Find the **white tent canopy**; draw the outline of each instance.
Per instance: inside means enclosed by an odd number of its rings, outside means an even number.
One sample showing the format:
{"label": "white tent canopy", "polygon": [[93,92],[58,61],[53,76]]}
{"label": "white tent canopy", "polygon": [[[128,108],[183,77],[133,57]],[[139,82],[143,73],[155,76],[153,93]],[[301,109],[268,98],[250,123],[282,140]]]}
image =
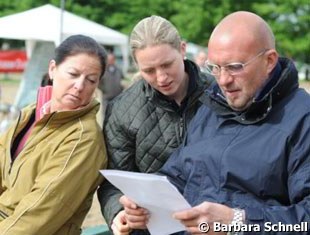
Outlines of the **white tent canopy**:
{"label": "white tent canopy", "polygon": [[126,72],[129,64],[128,36],[104,26],[60,9],[52,5],[48,4],[29,10],[0,18],[0,38],[25,40],[26,44],[27,55],[30,59],[23,74],[24,78],[21,83],[15,102],[16,107],[23,107],[28,104],[34,102],[36,98],[37,89],[40,84],[42,76],[47,70],[49,60],[52,58],[54,49],[64,39],[75,34],[81,34],[89,36],[93,38],[102,45],[116,46],[120,48],[122,53],[123,61],[122,67],[124,72]]}
{"label": "white tent canopy", "polygon": [[[63,17],[63,23],[61,28],[61,9],[49,4],[45,5],[19,13],[0,18],[0,38],[26,40],[27,53],[31,52],[33,41],[49,41],[54,42],[57,47],[59,45],[61,38],[64,39],[71,35],[78,34],[82,34],[90,36],[103,45],[120,46],[122,52],[125,71],[128,67],[128,36],[114,30],[91,21],[68,12],[64,10]],[[59,34],[62,28],[62,35]]]}

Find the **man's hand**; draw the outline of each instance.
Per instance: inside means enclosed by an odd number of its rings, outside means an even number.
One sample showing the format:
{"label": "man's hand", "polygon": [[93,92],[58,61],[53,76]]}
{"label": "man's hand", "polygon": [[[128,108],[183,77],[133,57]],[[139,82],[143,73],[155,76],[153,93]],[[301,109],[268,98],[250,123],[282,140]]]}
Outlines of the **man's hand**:
{"label": "man's hand", "polygon": [[207,231],[201,231],[201,228],[199,228],[199,224],[207,222],[210,227],[208,234],[216,234],[218,235],[223,234],[227,234],[225,233],[213,232],[213,222],[219,222],[222,224],[230,224],[233,218],[233,210],[226,206],[220,204],[208,202],[204,202],[199,205],[190,209],[179,212],[174,213],[173,216],[176,219],[180,220],[186,227],[188,232],[192,234],[205,234]]}
{"label": "man's hand", "polygon": [[149,216],[149,212],[145,209],[140,207],[128,198],[126,196],[122,196],[119,201],[123,205],[124,209],[125,215],[124,215],[129,228],[134,229],[146,229],[146,225],[148,221]]}

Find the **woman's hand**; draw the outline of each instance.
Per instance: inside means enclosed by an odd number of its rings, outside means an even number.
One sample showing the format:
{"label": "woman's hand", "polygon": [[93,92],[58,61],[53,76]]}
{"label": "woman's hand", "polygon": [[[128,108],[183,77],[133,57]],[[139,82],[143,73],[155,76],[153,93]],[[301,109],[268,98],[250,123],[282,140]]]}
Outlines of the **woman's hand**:
{"label": "woman's hand", "polygon": [[140,207],[128,198],[126,196],[122,196],[120,199],[120,203],[123,205],[125,213],[125,218],[128,225],[131,229],[146,229],[146,225],[148,221],[149,216],[149,212],[144,208]]}
{"label": "woman's hand", "polygon": [[129,235],[129,234],[132,230],[128,225],[125,216],[125,211],[123,210],[119,212],[113,220],[111,227],[112,230],[114,235]]}

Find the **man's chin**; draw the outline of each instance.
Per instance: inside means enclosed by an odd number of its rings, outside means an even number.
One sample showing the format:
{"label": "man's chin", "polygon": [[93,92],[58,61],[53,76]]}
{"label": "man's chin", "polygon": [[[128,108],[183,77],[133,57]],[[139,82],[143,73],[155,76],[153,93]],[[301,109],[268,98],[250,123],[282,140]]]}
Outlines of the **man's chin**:
{"label": "man's chin", "polygon": [[250,105],[250,103],[244,104],[239,104],[236,102],[228,102],[229,106],[235,111],[241,112],[242,111],[246,110]]}

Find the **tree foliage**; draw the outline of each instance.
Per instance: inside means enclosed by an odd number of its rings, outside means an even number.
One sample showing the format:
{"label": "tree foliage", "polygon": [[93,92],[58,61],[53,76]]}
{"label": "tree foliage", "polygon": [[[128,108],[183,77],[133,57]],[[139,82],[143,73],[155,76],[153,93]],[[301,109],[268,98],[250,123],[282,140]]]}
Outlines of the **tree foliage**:
{"label": "tree foliage", "polygon": [[[275,34],[277,41],[277,48],[281,55],[287,56],[310,64],[310,7],[309,0],[169,0],[155,0],[153,1],[147,0],[66,0],[65,6],[66,10],[120,31],[128,35],[135,24],[144,17],[155,14],[165,17],[175,24],[184,39],[201,45],[206,46],[211,32],[217,23],[226,15],[234,11],[243,10],[251,11],[258,14],[268,22]],[[48,2],[59,7],[61,0],[9,0],[0,0],[0,16],[8,15],[42,5]]]}

